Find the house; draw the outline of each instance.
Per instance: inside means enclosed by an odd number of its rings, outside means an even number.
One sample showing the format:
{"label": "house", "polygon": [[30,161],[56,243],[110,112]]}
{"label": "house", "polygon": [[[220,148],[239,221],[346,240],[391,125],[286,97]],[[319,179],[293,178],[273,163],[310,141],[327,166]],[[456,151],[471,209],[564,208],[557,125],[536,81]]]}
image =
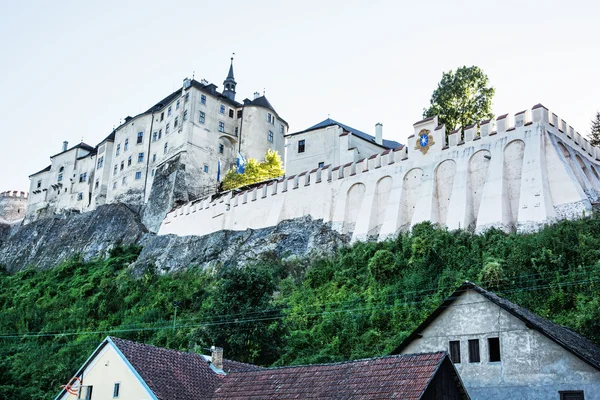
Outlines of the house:
{"label": "house", "polygon": [[445,351],[434,353],[388,356],[339,363],[272,368],[250,371],[229,373],[223,378],[221,386],[216,389],[213,400],[269,399],[379,399],[428,400],[441,399],[448,400],[469,399],[457,373]]}
{"label": "house", "polygon": [[134,342],[113,337],[107,337],[92,354],[74,376],[69,387],[64,388],[54,400],[73,400],[77,399],[94,400],[122,399],[129,400],[192,400],[209,399],[220,384],[225,373],[262,369],[258,366],[222,359],[222,349],[216,347],[211,356],[182,352]]}
{"label": "house", "polygon": [[517,399],[600,400],[600,348],[581,335],[567,328],[560,326],[470,282],[466,282],[441,304],[392,354],[402,354],[418,352],[448,351],[453,362],[472,399]]}

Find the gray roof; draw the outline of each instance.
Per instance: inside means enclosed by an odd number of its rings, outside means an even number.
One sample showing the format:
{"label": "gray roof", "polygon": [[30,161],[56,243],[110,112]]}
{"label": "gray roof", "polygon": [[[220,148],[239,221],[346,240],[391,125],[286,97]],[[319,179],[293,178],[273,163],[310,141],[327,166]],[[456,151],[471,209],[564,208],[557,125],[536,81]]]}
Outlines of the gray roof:
{"label": "gray roof", "polygon": [[41,173],[50,171],[51,169],[51,165],[48,165],[48,166],[41,170],[34,173],[28,176],[31,177]]}
{"label": "gray roof", "polygon": [[52,156],[51,157],[51,158],[55,157],[59,155],[78,148],[81,148],[88,151],[93,152],[95,149],[95,147],[89,145],[83,142],[81,142],[76,145],[71,147],[66,150],[60,152]]}
{"label": "gray roof", "polygon": [[366,133],[334,120],[330,118],[325,119],[325,120],[302,131],[293,133],[288,135],[289,136],[307,132],[327,127],[336,125],[351,133],[356,136],[373,144],[384,147],[384,148],[393,149],[404,146],[403,145],[395,141],[383,139],[381,146],[375,142],[375,137]]}
{"label": "gray roof", "polygon": [[537,331],[558,344],[573,354],[598,370],[600,370],[600,348],[583,336],[573,330],[557,324],[538,315],[472,283],[467,281],[462,285],[449,297],[445,299],[443,303],[392,352],[392,354],[398,354],[411,342],[420,335],[423,330],[456,299],[462,294],[468,290],[473,290],[480,294],[490,301],[519,319],[529,328]]}

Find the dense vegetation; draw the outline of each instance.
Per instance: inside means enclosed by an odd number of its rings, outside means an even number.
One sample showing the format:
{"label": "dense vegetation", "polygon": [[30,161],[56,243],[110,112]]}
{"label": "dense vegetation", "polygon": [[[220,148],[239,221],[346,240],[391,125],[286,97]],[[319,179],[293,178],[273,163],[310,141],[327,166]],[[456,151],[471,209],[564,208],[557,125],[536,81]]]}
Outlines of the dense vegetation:
{"label": "dense vegetation", "polygon": [[465,280],[477,282],[548,318],[577,330],[600,344],[600,217],[576,221],[564,221],[531,235],[506,234],[492,230],[479,237],[465,232],[450,232],[424,224],[418,225],[412,232],[383,243],[359,243],[328,258],[272,260],[244,269],[222,267],[207,271],[192,269],[167,275],[158,274],[151,266],[144,271],[131,271],[127,266],[138,256],[138,248],[116,249],[108,259],[85,262],[75,259],[46,271],[25,270],[13,275],[0,273],[0,398],[40,399],[52,398],[107,334],[161,346],[201,352],[212,344],[224,346],[226,357],[264,365],[323,362],[381,355],[390,352],[446,296]]}
{"label": "dense vegetation", "polygon": [[247,162],[243,173],[238,173],[237,168],[234,166],[228,171],[223,179],[222,186],[223,190],[229,190],[265,181],[271,179],[280,177],[284,175],[284,171],[281,158],[277,152],[269,149],[266,154],[264,161],[260,162],[254,158],[250,158]]}

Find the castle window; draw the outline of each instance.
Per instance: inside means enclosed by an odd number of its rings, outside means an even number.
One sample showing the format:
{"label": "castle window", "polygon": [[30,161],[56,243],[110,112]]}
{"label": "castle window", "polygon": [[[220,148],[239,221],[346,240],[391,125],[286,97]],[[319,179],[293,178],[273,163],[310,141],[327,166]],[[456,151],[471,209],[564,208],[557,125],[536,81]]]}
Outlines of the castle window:
{"label": "castle window", "polygon": [[305,152],[305,140],[300,140],[298,143],[298,153],[302,153]]}
{"label": "castle window", "polygon": [[113,398],[117,398],[119,397],[120,387],[120,383],[116,383],[114,384],[113,393]]}
{"label": "castle window", "polygon": [[80,191],[77,195],[77,201],[79,201],[83,200],[83,193],[81,192]]}
{"label": "castle window", "polygon": [[224,152],[224,145],[221,143],[220,143],[218,148],[218,152],[221,154],[225,153]]}
{"label": "castle window", "polygon": [[162,129],[160,129],[159,128],[158,139],[161,139],[162,137]]}
{"label": "castle window", "polygon": [[122,184],[124,185],[126,182],[126,177],[125,175],[122,179]]}
{"label": "castle window", "polygon": [[152,177],[156,176],[155,175],[155,169],[152,169],[151,174]]}
{"label": "castle window", "polygon": [[129,138],[125,139],[124,146],[124,151],[127,151],[128,149],[129,142],[128,139]]}
{"label": "castle window", "polygon": [[283,134],[284,134],[284,131],[285,129],[283,124],[280,124],[280,133]]}
{"label": "castle window", "polygon": [[221,132],[225,132],[225,127],[224,122],[220,121],[219,122],[219,126],[218,131]]}
{"label": "castle window", "polygon": [[119,144],[117,144],[116,149],[116,155],[117,157],[120,153],[120,151],[121,145]]}
{"label": "castle window", "polygon": [[104,156],[103,156],[99,158],[98,161],[97,165],[97,169],[99,169],[103,167]]}
{"label": "castle window", "polygon": [[64,172],[64,166],[61,166],[59,170],[60,173]]}
{"label": "castle window", "polygon": [[137,171],[135,174],[135,179],[137,180],[141,179],[142,175],[142,172],[141,171]]}
{"label": "castle window", "polygon": [[176,103],[176,109],[177,111],[180,107],[180,100],[178,99]]}
{"label": "castle window", "polygon": [[461,362],[460,345],[460,341],[450,341],[449,344],[449,350],[451,361],[456,364]]}
{"label": "castle window", "polygon": [[138,132],[137,137],[137,144],[139,144],[143,142],[143,132]]}
{"label": "castle window", "polygon": [[220,107],[219,111],[221,114],[225,114],[225,107],[224,105],[220,105]]}
{"label": "castle window", "polygon": [[95,189],[98,189],[99,185],[99,181],[100,180],[96,179],[95,184]]}
{"label": "castle window", "polygon": [[238,132],[239,128],[237,127],[235,127],[234,131],[234,135],[237,136],[238,136]]}
{"label": "castle window", "polygon": [[242,117],[242,110],[238,110],[237,113],[237,117],[238,119]]}
{"label": "castle window", "polygon": [[164,110],[161,114],[160,121],[163,121],[164,119]]}
{"label": "castle window", "polygon": [[185,95],[185,102],[188,102],[189,100],[190,93],[188,91]]}
{"label": "castle window", "polygon": [[576,390],[572,391],[559,391],[560,400],[584,400],[584,391],[580,390]]}
{"label": "castle window", "polygon": [[113,176],[115,176],[117,173],[118,169],[118,165],[115,164],[113,172]]}
{"label": "castle window", "polygon": [[124,168],[124,161],[121,161],[120,168],[120,170],[123,170]]}
{"label": "castle window", "polygon": [[175,117],[174,121],[174,125],[173,125],[175,129],[178,125],[178,117]]}
{"label": "castle window", "polygon": [[144,153],[142,152],[143,153],[139,153],[138,156],[138,163],[140,163],[144,161]]}
{"label": "castle window", "polygon": [[165,143],[164,146],[164,153],[166,154],[168,150],[168,143]]}
{"label": "castle window", "polygon": [[208,173],[209,172],[209,168],[208,165],[204,164],[204,169],[203,169],[205,173]]}
{"label": "castle window", "polygon": [[155,162],[157,158],[157,154],[155,152],[153,155],[152,161]]}
{"label": "castle window", "polygon": [[169,134],[170,127],[170,123],[167,123],[165,129],[165,135]]}
{"label": "castle window", "polygon": [[113,189],[116,189],[117,188],[117,184],[116,180],[113,184]]}
{"label": "castle window", "polygon": [[500,348],[500,344],[499,339],[500,338],[497,337],[493,338],[488,338],[489,357],[489,361],[492,362],[497,362],[501,361]]}
{"label": "castle window", "polygon": [[233,109],[229,109],[229,117],[232,118],[234,117],[234,111]]}
{"label": "castle window", "polygon": [[63,173],[59,173],[58,176],[57,181],[60,182],[62,181],[63,177]]}
{"label": "castle window", "polygon": [[188,117],[188,110],[184,110],[183,117],[183,121],[186,121]]}
{"label": "castle window", "polygon": [[156,142],[158,139],[158,132],[154,132],[153,135],[153,142]]}
{"label": "castle window", "polygon": [[199,123],[204,124],[205,122],[205,113],[201,111],[199,113]]}
{"label": "castle window", "polygon": [[132,162],[132,156],[129,156],[127,162],[127,166],[131,166]]}
{"label": "castle window", "polygon": [[200,97],[200,103],[206,105],[206,97],[203,93]]}
{"label": "castle window", "polygon": [[476,363],[480,362],[479,340],[477,339],[473,339],[468,341],[469,355],[469,362],[472,363]]}
{"label": "castle window", "polygon": [[324,166],[324,162],[319,162],[318,164],[318,168],[323,168]]}
{"label": "castle window", "polygon": [[267,116],[267,121],[268,123],[272,123],[272,120],[273,118],[271,113],[268,113]]}
{"label": "castle window", "polygon": [[172,115],[172,108],[170,105],[168,108],[167,115],[168,117]]}
{"label": "castle window", "polygon": [[79,181],[80,183],[85,182],[86,182],[87,177],[87,173],[85,172],[81,174],[80,173]]}
{"label": "castle window", "polygon": [[40,180],[38,180],[37,183],[37,188],[41,188],[42,181]]}
{"label": "castle window", "polygon": [[272,131],[268,131],[268,141],[272,143],[273,141],[273,133]]}

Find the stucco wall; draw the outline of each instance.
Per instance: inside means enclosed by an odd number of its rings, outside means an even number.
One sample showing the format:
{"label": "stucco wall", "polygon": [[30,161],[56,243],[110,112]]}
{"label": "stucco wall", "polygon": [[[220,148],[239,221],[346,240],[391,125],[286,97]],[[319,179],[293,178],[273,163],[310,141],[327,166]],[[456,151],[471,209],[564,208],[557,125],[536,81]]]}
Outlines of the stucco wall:
{"label": "stucco wall", "polygon": [[[415,340],[403,350],[404,354],[445,350],[449,352],[449,341],[460,341],[461,362],[454,364],[472,399],[529,399],[533,400],[559,399],[558,390],[584,390],[586,399],[600,399],[600,372],[545,336],[527,327],[523,322],[474,291],[470,290],[463,294],[444,311],[422,332],[422,338]],[[501,362],[489,362],[488,338],[500,338]],[[472,339],[479,339],[480,351],[480,362],[469,363],[468,341]]]}

